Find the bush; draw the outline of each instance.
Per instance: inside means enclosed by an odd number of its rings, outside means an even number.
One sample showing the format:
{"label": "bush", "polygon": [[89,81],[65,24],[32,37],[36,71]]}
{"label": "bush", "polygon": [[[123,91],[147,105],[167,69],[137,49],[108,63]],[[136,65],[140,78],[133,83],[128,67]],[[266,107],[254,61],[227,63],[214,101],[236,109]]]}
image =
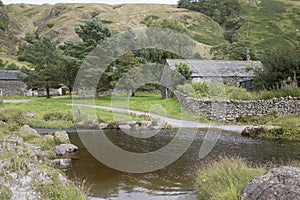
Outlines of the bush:
{"label": "bush", "polygon": [[205,98],[210,96],[209,89],[205,83],[192,83],[192,87],[193,87],[196,93],[197,98]]}

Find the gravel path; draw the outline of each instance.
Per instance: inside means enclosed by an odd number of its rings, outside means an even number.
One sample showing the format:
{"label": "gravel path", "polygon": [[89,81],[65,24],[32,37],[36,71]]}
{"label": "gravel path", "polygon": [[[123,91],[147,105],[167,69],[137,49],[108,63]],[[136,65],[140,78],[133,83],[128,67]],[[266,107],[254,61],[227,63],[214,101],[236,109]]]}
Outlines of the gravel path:
{"label": "gravel path", "polygon": [[33,102],[33,100],[2,100],[3,103],[24,103]]}
{"label": "gravel path", "polygon": [[123,113],[132,113],[138,115],[147,115],[154,119],[159,121],[163,123],[166,123],[170,125],[175,128],[204,128],[202,129],[209,128],[214,128],[221,129],[221,130],[233,132],[240,133],[247,127],[250,127],[248,126],[239,126],[225,125],[207,124],[189,121],[176,119],[170,118],[164,116],[160,116],[156,114],[140,111],[126,109],[122,108],[118,108],[103,106],[97,106],[81,104],[73,104],[73,106],[82,106],[89,107],[111,111],[113,111]]}

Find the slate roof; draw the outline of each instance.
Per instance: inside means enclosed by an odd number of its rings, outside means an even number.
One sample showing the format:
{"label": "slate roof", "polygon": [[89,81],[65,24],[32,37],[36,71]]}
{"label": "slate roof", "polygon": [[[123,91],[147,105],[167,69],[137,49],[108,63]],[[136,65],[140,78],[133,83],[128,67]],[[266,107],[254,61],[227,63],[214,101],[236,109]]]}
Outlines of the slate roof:
{"label": "slate roof", "polygon": [[18,70],[0,70],[0,80],[19,80],[18,75],[25,76],[25,74]]}
{"label": "slate roof", "polygon": [[186,63],[191,67],[192,73],[192,77],[253,77],[255,76],[253,72],[251,71],[248,72],[244,69],[251,67],[260,67],[260,68],[264,65],[259,61],[235,61],[213,60],[184,60],[176,59],[178,60],[173,59],[175,60],[167,60],[168,65],[173,68],[177,63],[178,65],[181,61],[182,63]]}

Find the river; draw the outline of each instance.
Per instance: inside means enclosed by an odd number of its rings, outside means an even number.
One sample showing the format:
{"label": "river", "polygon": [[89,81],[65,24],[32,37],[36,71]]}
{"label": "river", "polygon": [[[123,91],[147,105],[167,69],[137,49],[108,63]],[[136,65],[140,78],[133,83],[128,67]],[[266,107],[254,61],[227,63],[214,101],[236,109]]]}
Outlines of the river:
{"label": "river", "polygon": [[[72,156],[72,166],[67,174],[72,178],[85,179],[90,187],[90,195],[92,199],[113,200],[190,200],[197,199],[195,183],[195,174],[198,168],[203,164],[221,156],[227,156],[231,157],[238,156],[257,164],[263,164],[270,161],[274,163],[286,160],[300,160],[300,142],[266,140],[246,138],[239,135],[229,134],[221,134],[216,145],[206,158],[202,159],[198,157],[199,151],[205,135],[204,132],[199,131],[190,148],[176,161],[167,167],[153,172],[138,174],[121,172],[106,166],[94,158],[87,150],[81,142],[79,136],[75,133],[69,133],[71,142],[79,146],[79,151]],[[115,144],[123,149],[134,152],[148,152],[156,150],[169,143],[175,135],[174,131],[163,131],[152,137],[142,139],[129,136],[120,131],[105,131],[106,136]]]}

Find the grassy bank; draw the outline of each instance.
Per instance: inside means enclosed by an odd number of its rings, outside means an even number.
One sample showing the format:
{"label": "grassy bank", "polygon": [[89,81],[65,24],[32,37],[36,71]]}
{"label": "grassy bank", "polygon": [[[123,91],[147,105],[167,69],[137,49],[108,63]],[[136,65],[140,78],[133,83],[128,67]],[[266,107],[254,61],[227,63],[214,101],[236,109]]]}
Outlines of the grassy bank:
{"label": "grassy bank", "polygon": [[[278,166],[252,166],[240,158],[221,158],[217,161],[209,164],[202,168],[197,172],[196,182],[198,189],[199,200],[239,200],[245,186],[254,178],[262,175],[266,173],[270,167],[272,168]],[[292,161],[288,163],[282,163],[282,165],[289,165],[299,167],[300,163],[299,161]]]}
{"label": "grassy bank", "polygon": [[[74,127],[73,114],[73,109],[71,105],[72,101],[69,97],[54,97],[50,99],[40,98],[33,98],[34,102],[26,103],[20,103],[16,104],[12,103],[2,103],[0,109],[0,120],[20,125],[27,124],[33,127],[44,128],[50,128],[61,129]],[[129,104],[129,109],[154,113],[159,115],[177,119],[182,119],[201,122],[202,123],[210,123],[207,119],[203,117],[193,115],[193,114],[182,109],[179,103],[173,99],[161,99],[160,93],[137,93],[135,97],[130,97]],[[299,129],[300,125],[300,115],[283,115],[279,116],[275,113],[271,116],[257,116],[251,117],[243,116],[233,125],[253,125],[257,126],[261,125],[268,126],[279,126],[284,127],[276,131],[263,130],[255,137],[281,139],[300,140],[300,133]],[[126,108],[127,106],[124,101],[112,100],[112,96],[108,95],[101,95],[95,102],[96,105]],[[105,111],[100,109],[96,109],[97,118],[99,122],[110,123],[116,120],[111,111]],[[139,116],[131,115],[133,121],[149,120],[148,116]],[[35,117],[29,117],[25,115],[28,113],[33,113]],[[119,114],[118,119],[123,116],[127,116],[124,114]],[[22,97],[14,97],[14,99],[19,99]]]}
{"label": "grassy bank", "polygon": [[265,126],[277,126],[281,128],[272,129],[268,129],[263,127],[259,128],[252,133],[251,133],[250,137],[255,137],[267,139],[278,139],[289,140],[300,141],[300,115],[274,115],[270,116],[258,116],[248,117],[244,116],[236,123],[239,125],[244,125]]}

